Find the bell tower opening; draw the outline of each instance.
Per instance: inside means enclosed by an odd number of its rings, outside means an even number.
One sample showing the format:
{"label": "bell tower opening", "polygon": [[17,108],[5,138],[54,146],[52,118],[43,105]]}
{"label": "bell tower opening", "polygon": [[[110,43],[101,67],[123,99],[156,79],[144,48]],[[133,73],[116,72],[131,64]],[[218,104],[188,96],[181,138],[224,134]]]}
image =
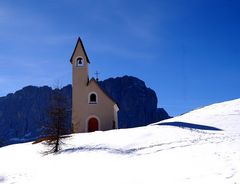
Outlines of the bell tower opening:
{"label": "bell tower opening", "polygon": [[84,61],[82,57],[77,57],[76,62],[76,67],[80,67],[84,66]]}

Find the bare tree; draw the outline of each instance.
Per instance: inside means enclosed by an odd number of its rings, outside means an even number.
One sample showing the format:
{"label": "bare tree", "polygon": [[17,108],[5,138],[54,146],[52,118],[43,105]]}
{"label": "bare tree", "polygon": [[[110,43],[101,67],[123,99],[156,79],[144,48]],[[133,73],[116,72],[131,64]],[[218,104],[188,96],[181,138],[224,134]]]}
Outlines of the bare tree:
{"label": "bare tree", "polygon": [[45,128],[44,133],[44,138],[42,138],[43,143],[46,145],[46,150],[42,153],[44,154],[57,153],[60,149],[61,151],[61,146],[64,144],[63,139],[70,136],[67,136],[68,132],[69,132],[67,126],[67,108],[66,99],[59,88],[58,86],[57,88],[53,90],[53,92],[50,105],[48,112],[49,118],[49,122]]}

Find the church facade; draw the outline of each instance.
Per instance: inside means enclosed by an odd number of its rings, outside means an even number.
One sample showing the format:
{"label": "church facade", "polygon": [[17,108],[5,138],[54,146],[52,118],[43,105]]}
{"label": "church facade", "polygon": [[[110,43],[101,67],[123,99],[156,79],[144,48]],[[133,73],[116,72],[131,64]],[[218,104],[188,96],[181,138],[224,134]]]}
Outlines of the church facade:
{"label": "church facade", "polygon": [[117,103],[102,90],[98,83],[98,81],[93,78],[89,81],[88,66],[90,62],[82,42],[80,38],[78,38],[75,48],[71,57],[70,61],[72,65],[72,125],[73,133],[86,132],[91,132],[99,130],[109,130],[118,128],[118,116],[117,114],[119,110]]}

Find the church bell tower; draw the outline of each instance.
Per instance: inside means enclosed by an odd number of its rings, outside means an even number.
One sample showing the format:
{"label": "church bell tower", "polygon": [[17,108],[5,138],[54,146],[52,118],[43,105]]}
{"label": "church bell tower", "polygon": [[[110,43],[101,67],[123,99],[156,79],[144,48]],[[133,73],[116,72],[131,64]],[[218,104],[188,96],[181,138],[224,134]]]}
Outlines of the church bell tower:
{"label": "church bell tower", "polygon": [[[84,94],[88,93],[87,92],[87,86],[89,81],[88,70],[88,64],[90,63],[87,55],[82,42],[80,38],[78,38],[76,45],[71,58],[70,61],[72,65],[72,123],[74,133],[76,131],[75,130],[80,128],[76,128],[76,124],[81,124],[79,123],[83,121],[79,115],[79,113],[83,110],[80,108],[84,108],[82,104],[87,104],[86,99]],[[83,128],[82,126],[81,129]]]}

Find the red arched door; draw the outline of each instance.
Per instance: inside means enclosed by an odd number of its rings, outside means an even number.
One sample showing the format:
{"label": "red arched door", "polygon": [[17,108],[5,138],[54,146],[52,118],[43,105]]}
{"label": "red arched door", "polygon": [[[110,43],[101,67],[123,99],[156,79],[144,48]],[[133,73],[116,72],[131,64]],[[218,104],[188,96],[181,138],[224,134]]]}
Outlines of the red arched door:
{"label": "red arched door", "polygon": [[93,132],[98,130],[99,129],[98,124],[98,120],[97,119],[93,117],[94,118],[90,118],[88,122],[88,132]]}

